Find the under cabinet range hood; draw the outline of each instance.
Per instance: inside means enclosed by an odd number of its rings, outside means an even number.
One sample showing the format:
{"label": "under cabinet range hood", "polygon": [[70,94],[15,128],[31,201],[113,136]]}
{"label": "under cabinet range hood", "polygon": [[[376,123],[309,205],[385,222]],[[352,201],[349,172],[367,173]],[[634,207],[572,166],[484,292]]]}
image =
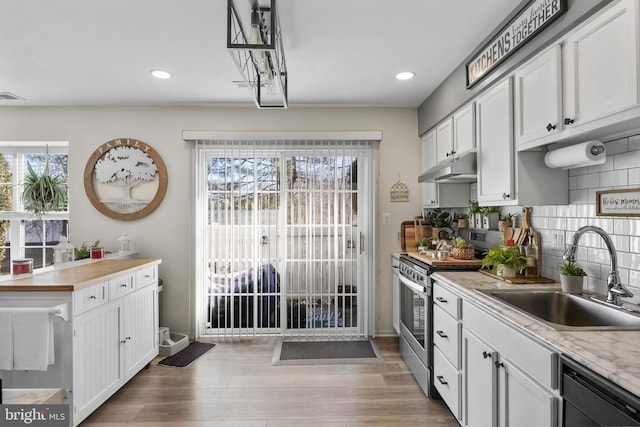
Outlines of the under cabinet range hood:
{"label": "under cabinet range hood", "polygon": [[418,182],[453,183],[467,183],[477,181],[476,164],[476,152],[471,152],[453,159],[442,161],[426,171],[418,177]]}

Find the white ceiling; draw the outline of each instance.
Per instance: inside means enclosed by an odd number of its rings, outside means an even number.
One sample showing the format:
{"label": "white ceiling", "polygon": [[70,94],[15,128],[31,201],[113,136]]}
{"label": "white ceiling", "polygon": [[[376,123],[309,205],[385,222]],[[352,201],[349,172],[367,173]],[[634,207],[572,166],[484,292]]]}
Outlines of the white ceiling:
{"label": "white ceiling", "polygon": [[[0,92],[10,92],[26,100],[0,100],[0,106],[88,106],[145,105],[158,106],[229,105],[254,105],[248,89],[235,87],[232,82],[241,78],[226,48],[226,0],[54,0],[0,0],[3,20],[0,26]],[[305,105],[417,107],[482,41],[519,4],[521,0],[277,0],[289,77],[289,108]],[[149,76],[149,69],[170,70],[172,79],[160,81]],[[415,72],[417,77],[408,81],[397,81],[394,76],[405,69]]]}

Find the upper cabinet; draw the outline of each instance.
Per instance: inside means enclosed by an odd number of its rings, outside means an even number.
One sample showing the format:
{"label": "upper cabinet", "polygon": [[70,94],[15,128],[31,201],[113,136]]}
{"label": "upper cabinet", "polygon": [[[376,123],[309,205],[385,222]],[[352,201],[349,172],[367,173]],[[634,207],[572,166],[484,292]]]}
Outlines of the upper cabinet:
{"label": "upper cabinet", "polygon": [[452,159],[475,149],[476,145],[475,140],[475,103],[471,102],[442,122],[436,128],[436,138],[437,142],[436,157],[437,162],[439,162]]}
{"label": "upper cabinet", "polygon": [[637,120],[640,115],[638,76],[638,6],[636,0],[622,0],[605,9],[554,45],[517,69],[513,74],[515,82],[514,115],[515,138],[517,150],[526,150],[550,143],[603,137],[637,128]]}
{"label": "upper cabinet", "polygon": [[513,147],[512,110],[511,106],[512,94],[512,85],[510,77],[476,98],[476,114],[478,157],[477,161],[478,177],[478,199],[479,203],[499,201],[507,202],[513,199],[514,192]]}
{"label": "upper cabinet", "polygon": [[448,159],[455,154],[453,124],[453,119],[450,117],[436,127],[436,162],[440,162]]}
{"label": "upper cabinet", "polygon": [[476,99],[476,116],[478,155],[478,200],[482,206],[567,204],[568,202],[568,171],[560,169],[550,169],[545,166],[544,161],[545,152],[538,151],[524,152],[515,152],[513,142],[512,111],[512,79],[508,78],[490,89]]}
{"label": "upper cabinet", "polygon": [[637,54],[638,45],[637,22],[637,0],[624,0],[608,9],[570,35],[564,44],[565,54],[565,120],[568,126],[577,126],[634,105],[638,103],[638,83]]}
{"label": "upper cabinet", "polygon": [[521,67],[514,73],[515,87],[514,119],[515,135],[516,144],[520,145],[544,137],[556,134],[563,129],[562,91],[561,50],[560,45],[556,45],[543,53],[527,64]]}
{"label": "upper cabinet", "polygon": [[[422,184],[422,192],[423,208],[452,207],[462,207],[468,205],[469,195],[469,184],[441,183],[436,183],[428,182]],[[427,170],[436,164],[436,156],[438,136],[437,128],[426,134],[421,140],[422,146],[422,162],[423,170]]]}

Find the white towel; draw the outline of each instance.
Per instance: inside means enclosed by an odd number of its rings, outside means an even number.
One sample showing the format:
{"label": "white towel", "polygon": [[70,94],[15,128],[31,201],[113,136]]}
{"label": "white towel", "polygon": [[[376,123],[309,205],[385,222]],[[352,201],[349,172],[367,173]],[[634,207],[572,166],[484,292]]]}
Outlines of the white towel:
{"label": "white towel", "polygon": [[27,311],[23,312],[14,312],[13,317],[13,322],[14,370],[29,370],[46,371],[49,364],[54,363],[54,352],[53,323],[51,317],[47,311],[34,312]]}
{"label": "white towel", "polygon": [[13,334],[12,319],[13,313],[9,312],[0,312],[0,370],[13,370]]}

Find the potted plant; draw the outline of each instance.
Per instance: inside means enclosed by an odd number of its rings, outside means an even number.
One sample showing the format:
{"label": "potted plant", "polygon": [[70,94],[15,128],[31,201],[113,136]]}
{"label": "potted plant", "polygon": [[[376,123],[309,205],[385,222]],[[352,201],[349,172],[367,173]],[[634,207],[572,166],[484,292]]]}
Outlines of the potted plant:
{"label": "potted plant", "polygon": [[49,211],[59,211],[65,209],[67,201],[67,187],[66,178],[61,174],[53,174],[50,169],[48,157],[42,172],[37,174],[29,163],[27,163],[27,171],[24,180],[22,198],[25,208],[38,216],[42,216]]}
{"label": "potted plant", "polygon": [[424,238],[417,242],[417,248],[418,252],[425,252],[429,249],[430,245],[429,238],[428,240],[425,236]]}
{"label": "potted plant", "polygon": [[470,222],[474,228],[482,228],[482,224],[481,209],[479,205],[479,202],[474,200],[470,200],[469,210]]}
{"label": "potted plant", "polygon": [[461,214],[457,214],[457,222],[458,228],[468,228],[469,226],[469,217],[468,215],[464,213],[459,213]]}
{"label": "potted plant", "polygon": [[472,244],[459,237],[454,239],[453,244],[452,254],[453,258],[465,260],[473,259],[475,256],[475,251]]}
{"label": "potted plant", "polygon": [[96,240],[90,248],[90,258],[93,259],[98,259],[103,258],[104,254],[104,249],[100,245],[100,240]]}
{"label": "potted plant", "polygon": [[526,256],[521,252],[517,246],[497,245],[489,250],[482,262],[482,268],[490,268],[496,275],[507,278],[511,278],[516,277],[516,272],[526,266]]}
{"label": "potted plant", "polygon": [[441,208],[436,208],[427,213],[426,218],[427,223],[432,226],[432,236],[439,237],[439,232],[441,228],[451,227],[452,223],[452,219],[450,213],[442,210]]}
{"label": "potted plant", "polygon": [[516,215],[512,213],[508,213],[504,215],[501,215],[499,220],[498,223],[498,229],[500,232],[504,232],[505,228],[512,227],[513,227],[513,219]]}
{"label": "potted plant", "polygon": [[566,262],[561,267],[561,287],[563,292],[572,293],[582,293],[583,287],[584,278],[586,275],[585,271],[577,264],[573,262]]}
{"label": "potted plant", "polygon": [[76,260],[85,259],[90,257],[90,252],[86,242],[87,241],[83,242],[79,248],[75,248],[74,251],[74,259]]}
{"label": "potted plant", "polygon": [[482,229],[496,229],[498,226],[498,221],[499,217],[498,208],[494,206],[489,206],[481,209],[482,223]]}

